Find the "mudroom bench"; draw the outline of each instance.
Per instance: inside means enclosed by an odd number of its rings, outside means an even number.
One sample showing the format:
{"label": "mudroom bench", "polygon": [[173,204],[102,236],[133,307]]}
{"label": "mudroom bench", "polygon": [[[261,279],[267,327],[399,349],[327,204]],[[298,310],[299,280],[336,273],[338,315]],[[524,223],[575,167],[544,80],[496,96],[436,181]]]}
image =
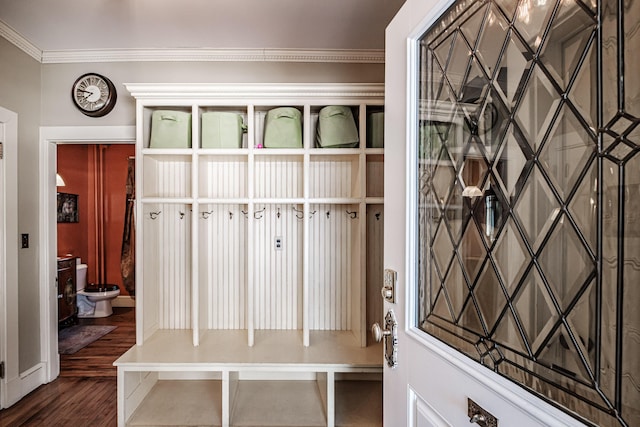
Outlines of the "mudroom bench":
{"label": "mudroom bench", "polygon": [[315,426],[370,426],[381,425],[382,403],[382,369],[380,362],[381,349],[379,344],[356,348],[351,345],[352,338],[340,334],[320,332],[312,333],[312,338],[323,345],[308,347],[299,346],[299,333],[295,331],[257,334],[255,347],[246,347],[246,334],[227,331],[216,336],[212,333],[196,347],[191,346],[191,334],[183,331],[163,331],[157,333],[142,346],[134,346],[116,361],[118,389],[118,426],[155,425],[239,426],[288,426],[295,420],[296,425]]}

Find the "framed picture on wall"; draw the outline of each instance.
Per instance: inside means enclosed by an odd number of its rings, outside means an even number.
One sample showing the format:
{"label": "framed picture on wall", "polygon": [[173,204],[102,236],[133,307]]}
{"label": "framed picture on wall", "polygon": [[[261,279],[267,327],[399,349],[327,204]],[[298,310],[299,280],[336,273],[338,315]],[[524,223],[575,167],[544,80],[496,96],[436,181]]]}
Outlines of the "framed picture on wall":
{"label": "framed picture on wall", "polygon": [[57,193],[57,223],[79,223],[78,202],[78,195],[74,194],[64,193]]}

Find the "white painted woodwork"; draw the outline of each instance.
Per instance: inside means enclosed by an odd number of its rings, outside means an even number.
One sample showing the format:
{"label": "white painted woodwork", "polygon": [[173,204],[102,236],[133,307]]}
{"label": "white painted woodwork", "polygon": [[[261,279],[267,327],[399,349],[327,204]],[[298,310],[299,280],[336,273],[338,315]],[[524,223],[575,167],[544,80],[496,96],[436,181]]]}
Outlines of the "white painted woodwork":
{"label": "white painted woodwork", "polygon": [[[151,407],[163,401],[164,380],[195,378],[211,380],[221,389],[218,397],[201,396],[203,400],[215,399],[220,405],[220,426],[252,424],[262,411],[238,409],[250,402],[272,408],[291,403],[278,390],[287,383],[265,381],[274,379],[293,381],[287,392],[300,401],[300,413],[290,421],[335,426],[337,416],[369,422],[372,415],[352,415],[345,405],[336,410],[336,384],[343,380],[337,373],[362,372],[368,381],[357,380],[353,393],[379,383],[382,360],[381,345],[367,342],[368,320],[382,316],[379,290],[382,271],[383,175],[384,149],[366,149],[366,112],[371,108],[382,110],[382,85],[345,84],[293,85],[182,85],[126,84],[137,101],[137,263],[137,345],[118,360],[119,425],[145,423]],[[318,112],[325,105],[349,105],[355,110],[361,143],[358,148],[324,149],[314,147]],[[241,113],[248,128],[240,149],[200,149],[200,114],[211,111],[233,111]],[[175,109],[192,112],[192,148],[162,149],[148,148],[152,111],[159,109]],[[303,114],[303,148],[268,149],[255,147],[262,142],[266,112],[276,106],[296,106]],[[262,382],[255,374],[266,375]],[[178,388],[189,384],[175,383]]]}
{"label": "white painted woodwork", "polygon": [[562,411],[527,392],[521,387],[481,366],[447,345],[423,332],[416,325],[417,280],[416,275],[418,237],[416,223],[416,168],[418,156],[416,138],[416,103],[417,39],[454,3],[450,0],[407,0],[387,29],[386,48],[385,105],[385,150],[384,154],[385,194],[384,267],[397,271],[396,304],[384,302],[384,311],[394,310],[398,323],[398,365],[394,370],[384,367],[384,425],[432,427],[469,425],[467,402],[468,396],[498,418],[499,425],[537,426],[578,426],[582,424]]}

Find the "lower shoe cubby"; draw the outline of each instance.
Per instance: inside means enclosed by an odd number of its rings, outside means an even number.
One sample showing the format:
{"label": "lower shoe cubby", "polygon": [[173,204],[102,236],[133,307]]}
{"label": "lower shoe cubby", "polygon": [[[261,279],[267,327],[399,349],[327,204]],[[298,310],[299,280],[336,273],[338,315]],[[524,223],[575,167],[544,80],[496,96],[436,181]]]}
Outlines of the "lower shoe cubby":
{"label": "lower shoe cubby", "polygon": [[130,367],[118,369],[118,426],[197,426],[276,427],[294,426],[305,427],[337,426],[368,427],[382,426],[382,376],[376,369],[358,373],[327,371],[312,372],[300,367],[278,367],[270,371],[258,366],[248,370],[188,371],[185,365],[174,371],[167,371],[168,366],[157,367],[158,371],[137,371]]}

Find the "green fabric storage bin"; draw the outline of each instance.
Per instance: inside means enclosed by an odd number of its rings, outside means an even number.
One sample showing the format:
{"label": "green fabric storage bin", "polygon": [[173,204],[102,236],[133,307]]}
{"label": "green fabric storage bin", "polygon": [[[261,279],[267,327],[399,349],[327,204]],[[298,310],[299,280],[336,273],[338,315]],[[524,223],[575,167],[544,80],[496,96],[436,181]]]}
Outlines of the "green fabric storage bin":
{"label": "green fabric storage bin", "polygon": [[302,148],[302,126],[301,113],[297,108],[291,107],[278,107],[268,111],[266,116],[265,123],[264,139],[263,144],[265,148]]}
{"label": "green fabric storage bin", "polygon": [[243,134],[246,130],[241,114],[230,112],[207,112],[202,114],[201,119],[201,144],[202,148],[242,148],[242,142]]}
{"label": "green fabric storage bin", "polygon": [[191,148],[191,113],[181,111],[165,110],[157,110],[152,113],[151,124],[150,148]]}
{"label": "green fabric storage bin", "polygon": [[320,110],[316,134],[316,138],[318,146],[324,148],[340,148],[357,147],[359,142],[358,130],[350,107],[344,106],[326,106]]}
{"label": "green fabric storage bin", "polygon": [[384,112],[375,112],[369,114],[367,120],[367,147],[372,148],[384,148]]}

